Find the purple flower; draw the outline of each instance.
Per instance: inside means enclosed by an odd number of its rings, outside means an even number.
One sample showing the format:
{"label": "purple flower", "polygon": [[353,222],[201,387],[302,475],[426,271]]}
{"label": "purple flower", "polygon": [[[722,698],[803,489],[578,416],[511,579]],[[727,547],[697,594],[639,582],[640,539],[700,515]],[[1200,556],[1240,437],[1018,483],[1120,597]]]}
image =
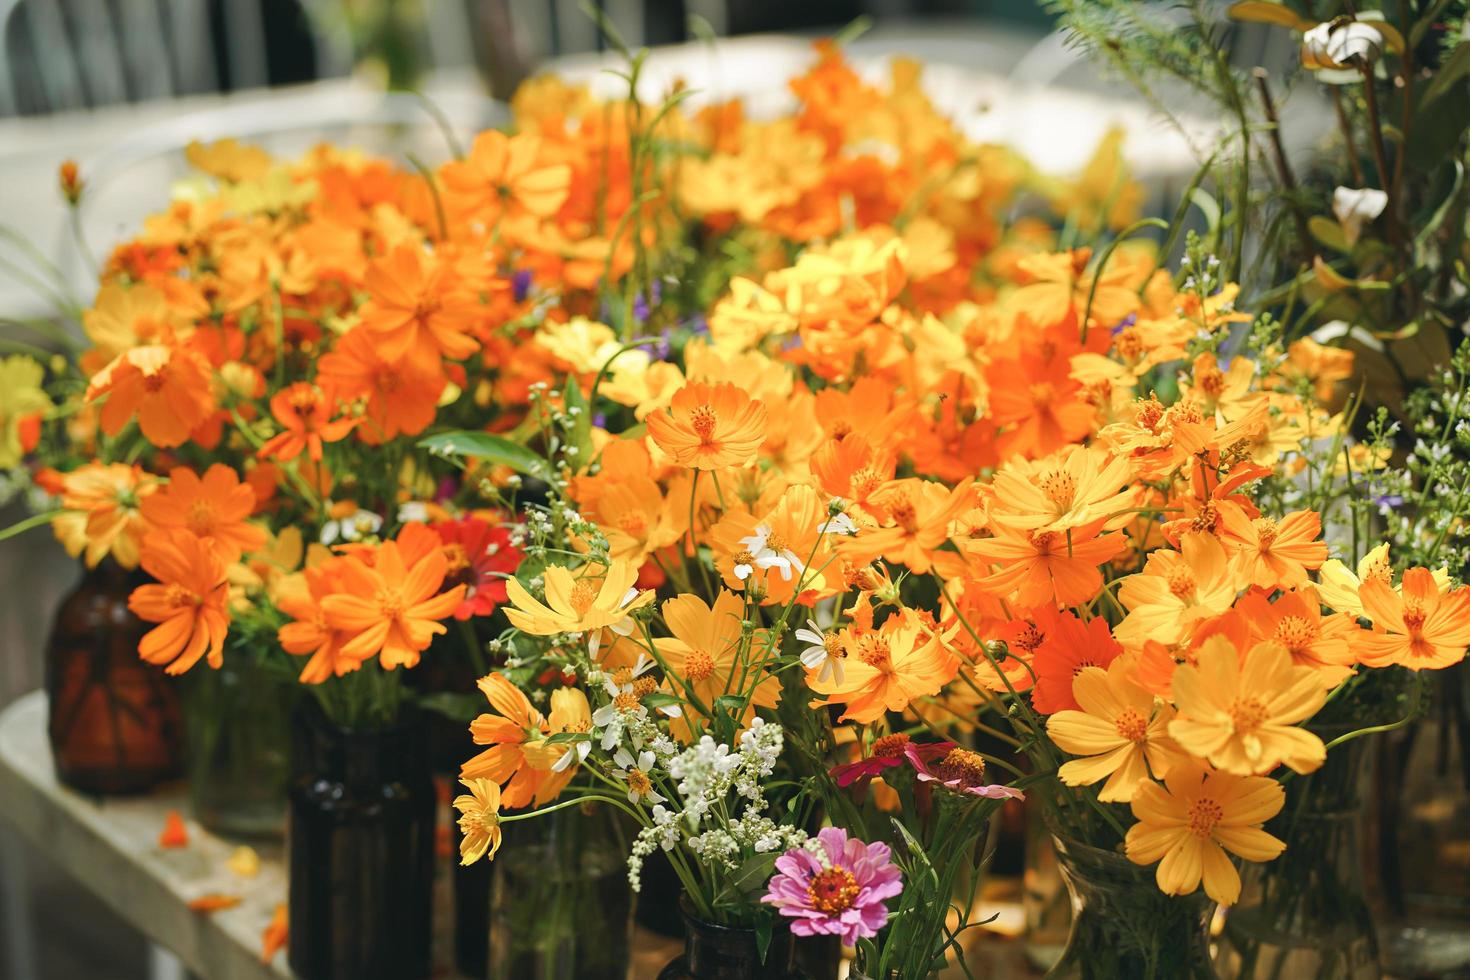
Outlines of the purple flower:
{"label": "purple flower", "polygon": [[792,848],[776,860],[776,872],[762,901],[776,907],[782,915],[791,919],[791,931],[798,936],[839,935],[844,946],[854,946],[859,938],[875,936],[885,925],[889,914],[885,901],[903,891],[901,870],[891,862],[889,846],[879,842],[869,844],[849,837],[844,829],[828,827],[817,834],[822,854],[815,854],[803,848]]}
{"label": "purple flower", "polygon": [[531,270],[518,270],[512,275],[513,293],[514,300],[518,303],[524,301],[529,293],[533,278]]}

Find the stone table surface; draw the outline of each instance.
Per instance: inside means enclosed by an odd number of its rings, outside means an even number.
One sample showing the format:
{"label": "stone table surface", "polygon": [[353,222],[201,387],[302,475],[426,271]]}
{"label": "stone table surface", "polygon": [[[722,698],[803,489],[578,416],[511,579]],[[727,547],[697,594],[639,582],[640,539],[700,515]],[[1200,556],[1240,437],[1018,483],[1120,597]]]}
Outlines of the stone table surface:
{"label": "stone table surface", "polygon": [[[292,977],[284,950],[267,963],[261,961],[262,934],[287,894],[287,873],[280,846],[250,842],[260,856],[260,872],[247,878],[230,871],[226,862],[242,842],[219,837],[193,821],[185,785],[175,782],[142,796],[97,798],[78,793],[57,782],[47,735],[48,704],[44,693],[36,690],[0,710],[0,818],[10,822],[30,846],[46,854],[151,941],[173,952],[189,970],[205,980],[278,980]],[[976,975],[1013,980],[1037,975],[1025,968],[1016,936],[1020,930],[1020,907],[1013,897],[1014,882],[988,882],[976,918],[1000,913],[990,930],[972,930],[968,960]],[[435,899],[435,980],[456,980],[449,963],[451,911],[447,856],[438,869]],[[682,948],[682,942],[639,930],[629,980],[650,980]],[[189,841],[183,848],[162,849],[157,841],[170,809],[184,815]],[[238,896],[240,904],[208,914],[191,910],[188,903],[207,895]],[[945,977],[964,975],[953,967]]]}

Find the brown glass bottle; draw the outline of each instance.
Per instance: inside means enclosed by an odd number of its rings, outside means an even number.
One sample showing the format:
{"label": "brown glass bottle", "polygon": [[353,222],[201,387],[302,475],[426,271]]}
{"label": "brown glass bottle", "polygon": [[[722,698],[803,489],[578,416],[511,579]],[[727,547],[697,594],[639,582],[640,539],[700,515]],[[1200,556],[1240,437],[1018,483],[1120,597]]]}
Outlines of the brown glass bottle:
{"label": "brown glass bottle", "polygon": [[149,627],[130,612],[126,605],[131,590],[147,578],[106,560],[86,573],[57,611],[46,653],[46,686],[50,707],[48,730],[58,778],[67,785],[84,793],[118,795],[143,792],[182,773],[181,711],[176,686],[160,667],[142,661],[136,646]]}

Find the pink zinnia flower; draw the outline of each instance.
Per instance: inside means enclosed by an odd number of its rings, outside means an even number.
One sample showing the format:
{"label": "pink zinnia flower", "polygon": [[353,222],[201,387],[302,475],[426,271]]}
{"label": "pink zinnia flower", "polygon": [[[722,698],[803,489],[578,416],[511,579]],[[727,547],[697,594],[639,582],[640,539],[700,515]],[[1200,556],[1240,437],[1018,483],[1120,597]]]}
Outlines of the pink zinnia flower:
{"label": "pink zinnia flower", "polygon": [[859,938],[875,936],[886,924],[889,912],[884,901],[902,892],[902,872],[890,861],[890,849],[883,843],[866,843],[849,837],[844,829],[828,827],[818,833],[822,854],[816,854],[803,848],[792,848],[776,860],[777,872],[772,878],[762,902],[774,905],[782,915],[792,919],[790,931],[799,936],[838,935],[845,946],[853,946]]}
{"label": "pink zinnia flower", "polygon": [[962,748],[952,747],[944,757],[932,766],[916,760],[915,765],[918,770],[917,779],[922,782],[936,783],[950,790],[993,799],[1024,799],[1024,794],[1021,790],[1006,786],[984,784],[985,762],[979,754]]}
{"label": "pink zinnia flower", "polygon": [[882,775],[884,770],[899,766],[907,761],[918,770],[925,760],[943,757],[955,744],[951,742],[927,743],[921,744],[912,742],[906,734],[898,733],[881,737],[874,742],[869,756],[856,762],[840,765],[829,771],[840,787],[846,787],[860,780],[865,784],[876,776]]}
{"label": "pink zinnia flower", "polygon": [[504,576],[514,574],[522,558],[522,552],[510,545],[510,531],[477,517],[435,524],[433,528],[442,541],[449,562],[444,584],[445,589],[461,584],[466,586],[465,596],[454,612],[454,617],[460,620],[489,615],[507,601],[506,580]]}

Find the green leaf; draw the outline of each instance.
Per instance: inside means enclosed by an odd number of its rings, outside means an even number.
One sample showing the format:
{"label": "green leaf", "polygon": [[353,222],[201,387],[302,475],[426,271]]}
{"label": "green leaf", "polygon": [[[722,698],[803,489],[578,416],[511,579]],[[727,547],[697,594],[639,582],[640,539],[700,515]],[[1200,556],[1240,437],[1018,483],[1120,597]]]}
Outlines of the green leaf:
{"label": "green leaf", "polygon": [[761,963],[765,963],[771,942],[773,929],[772,923],[769,917],[762,917],[755,925],[755,934],[759,959]]}
{"label": "green leaf", "polygon": [[722,711],[735,718],[743,717],[748,701],[745,697],[738,695],[722,695],[713,701],[712,710]]}
{"label": "green leaf", "polygon": [[452,721],[468,723],[480,713],[485,706],[484,698],[480,695],[460,692],[438,692],[421,696],[416,700],[420,707],[443,716]]}
{"label": "green leaf", "polygon": [[461,430],[432,435],[420,440],[417,445],[436,455],[448,458],[463,457],[507,466],[520,473],[541,480],[549,480],[552,474],[549,464],[539,455],[523,445],[505,437],[480,431]]}
{"label": "green leaf", "polygon": [[1464,41],[1459,44],[1442,63],[1433,80],[1421,97],[1419,109],[1421,113],[1431,103],[1449,92],[1470,74],[1470,41]]}
{"label": "green leaf", "polygon": [[657,708],[672,705],[684,705],[683,699],[669,693],[656,691],[644,696],[640,702],[647,707]]}
{"label": "green leaf", "polygon": [[592,735],[588,732],[562,732],[550,735],[544,740],[544,744],[550,745],[582,742],[587,741],[591,741]]}
{"label": "green leaf", "polygon": [[1326,247],[1345,254],[1351,252],[1351,248],[1340,225],[1336,221],[1321,215],[1314,215],[1308,219],[1308,229],[1311,235],[1317,242]]}

